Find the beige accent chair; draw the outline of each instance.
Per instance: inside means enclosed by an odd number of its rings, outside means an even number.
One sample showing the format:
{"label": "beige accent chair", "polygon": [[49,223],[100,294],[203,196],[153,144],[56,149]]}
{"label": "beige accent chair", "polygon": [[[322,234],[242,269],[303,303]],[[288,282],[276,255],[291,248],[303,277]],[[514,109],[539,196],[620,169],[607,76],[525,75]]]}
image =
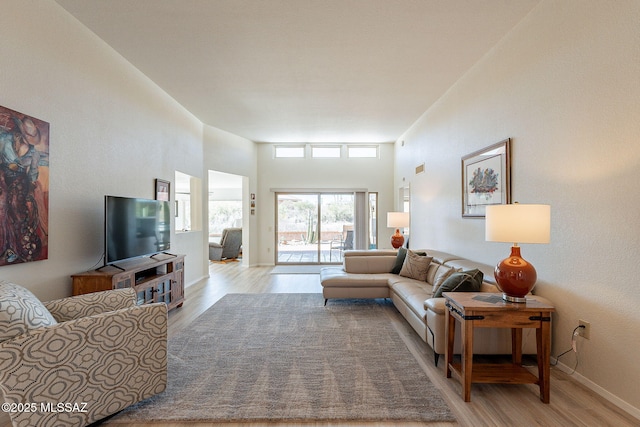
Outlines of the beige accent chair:
{"label": "beige accent chair", "polygon": [[167,383],[167,304],[159,303],[136,306],[136,292],[130,288],[94,293],[42,303],[28,290],[12,283],[0,282],[0,388],[13,426],[85,426],[115,413],[135,403],[164,391]]}

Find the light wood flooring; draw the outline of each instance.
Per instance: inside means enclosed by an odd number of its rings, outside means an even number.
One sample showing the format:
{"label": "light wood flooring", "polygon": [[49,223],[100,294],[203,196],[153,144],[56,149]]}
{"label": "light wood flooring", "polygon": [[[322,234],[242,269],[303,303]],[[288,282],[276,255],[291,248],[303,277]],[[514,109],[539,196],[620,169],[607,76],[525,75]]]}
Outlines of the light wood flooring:
{"label": "light wood flooring", "polygon": [[[431,426],[564,426],[639,426],[640,422],[577,382],[569,375],[552,367],[551,374],[551,404],[543,404],[539,399],[539,388],[534,385],[510,385],[472,384],[471,402],[465,403],[460,394],[461,388],[457,380],[445,378],[443,356],[438,367],[434,366],[432,349],[423,342],[401,317],[397,316],[394,323],[410,350],[433,383],[440,389],[444,398],[458,419],[458,423],[427,424]],[[186,299],[183,307],[172,311],[169,316],[169,337],[174,336],[223,296],[228,293],[321,293],[321,287],[318,274],[270,274],[271,267],[246,268],[239,263],[212,264],[209,278],[186,288]],[[421,423],[308,423],[307,426],[421,426]],[[108,419],[95,425],[103,426],[136,427],[151,424],[123,424],[114,419]],[[200,427],[214,425],[209,423],[172,423],[160,424],[165,427]],[[260,423],[225,423],[220,425],[231,427],[253,427],[265,424]],[[0,413],[0,426],[9,426],[8,417]],[[294,425],[273,422],[268,426],[290,426]]]}

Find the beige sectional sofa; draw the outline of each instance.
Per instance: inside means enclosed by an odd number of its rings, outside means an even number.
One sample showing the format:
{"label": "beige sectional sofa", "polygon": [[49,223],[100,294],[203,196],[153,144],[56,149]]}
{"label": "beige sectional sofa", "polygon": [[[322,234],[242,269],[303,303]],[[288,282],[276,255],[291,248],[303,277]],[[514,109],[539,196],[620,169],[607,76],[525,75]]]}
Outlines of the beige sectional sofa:
{"label": "beige sectional sofa", "polygon": [[[433,348],[436,366],[440,354],[444,354],[446,342],[445,337],[445,301],[443,297],[433,298],[434,292],[453,272],[479,269],[485,276],[480,288],[480,292],[500,292],[496,286],[492,266],[476,262],[444,252],[428,249],[415,251],[424,253],[433,258],[429,266],[426,281],[413,279],[390,273],[398,261],[398,252],[394,250],[345,251],[343,266],[322,267],[320,277],[326,304],[329,299],[352,298],[391,298],[395,306],[421,338]],[[511,354],[511,329],[483,328],[474,330],[474,354]],[[523,335],[523,354],[536,354],[535,329],[525,329]],[[459,334],[456,334],[455,352],[460,353]]]}

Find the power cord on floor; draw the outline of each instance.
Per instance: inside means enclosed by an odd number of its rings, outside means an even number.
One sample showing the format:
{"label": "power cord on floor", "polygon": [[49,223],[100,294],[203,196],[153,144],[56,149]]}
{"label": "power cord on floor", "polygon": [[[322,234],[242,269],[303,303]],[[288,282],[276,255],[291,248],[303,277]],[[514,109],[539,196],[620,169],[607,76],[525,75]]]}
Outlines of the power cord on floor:
{"label": "power cord on floor", "polygon": [[573,331],[571,337],[571,348],[559,354],[555,359],[555,363],[552,363],[551,366],[555,366],[558,364],[559,358],[572,351],[576,354],[576,360],[575,365],[572,371],[569,375],[572,375],[576,370],[579,362],[578,357],[577,349],[576,340],[579,335],[579,330],[586,327],[583,325],[578,325]]}

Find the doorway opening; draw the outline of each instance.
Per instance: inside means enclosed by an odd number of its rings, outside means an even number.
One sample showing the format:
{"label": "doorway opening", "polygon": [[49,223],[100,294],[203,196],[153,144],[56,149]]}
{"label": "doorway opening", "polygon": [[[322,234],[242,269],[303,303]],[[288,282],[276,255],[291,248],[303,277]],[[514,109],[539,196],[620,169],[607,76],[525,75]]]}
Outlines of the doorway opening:
{"label": "doorway opening", "polygon": [[[244,220],[244,185],[245,177],[238,175],[209,170],[208,175],[208,229],[209,257],[210,261],[243,260],[244,241],[247,241],[247,233],[243,226]],[[227,243],[222,247],[218,246],[223,243]]]}

